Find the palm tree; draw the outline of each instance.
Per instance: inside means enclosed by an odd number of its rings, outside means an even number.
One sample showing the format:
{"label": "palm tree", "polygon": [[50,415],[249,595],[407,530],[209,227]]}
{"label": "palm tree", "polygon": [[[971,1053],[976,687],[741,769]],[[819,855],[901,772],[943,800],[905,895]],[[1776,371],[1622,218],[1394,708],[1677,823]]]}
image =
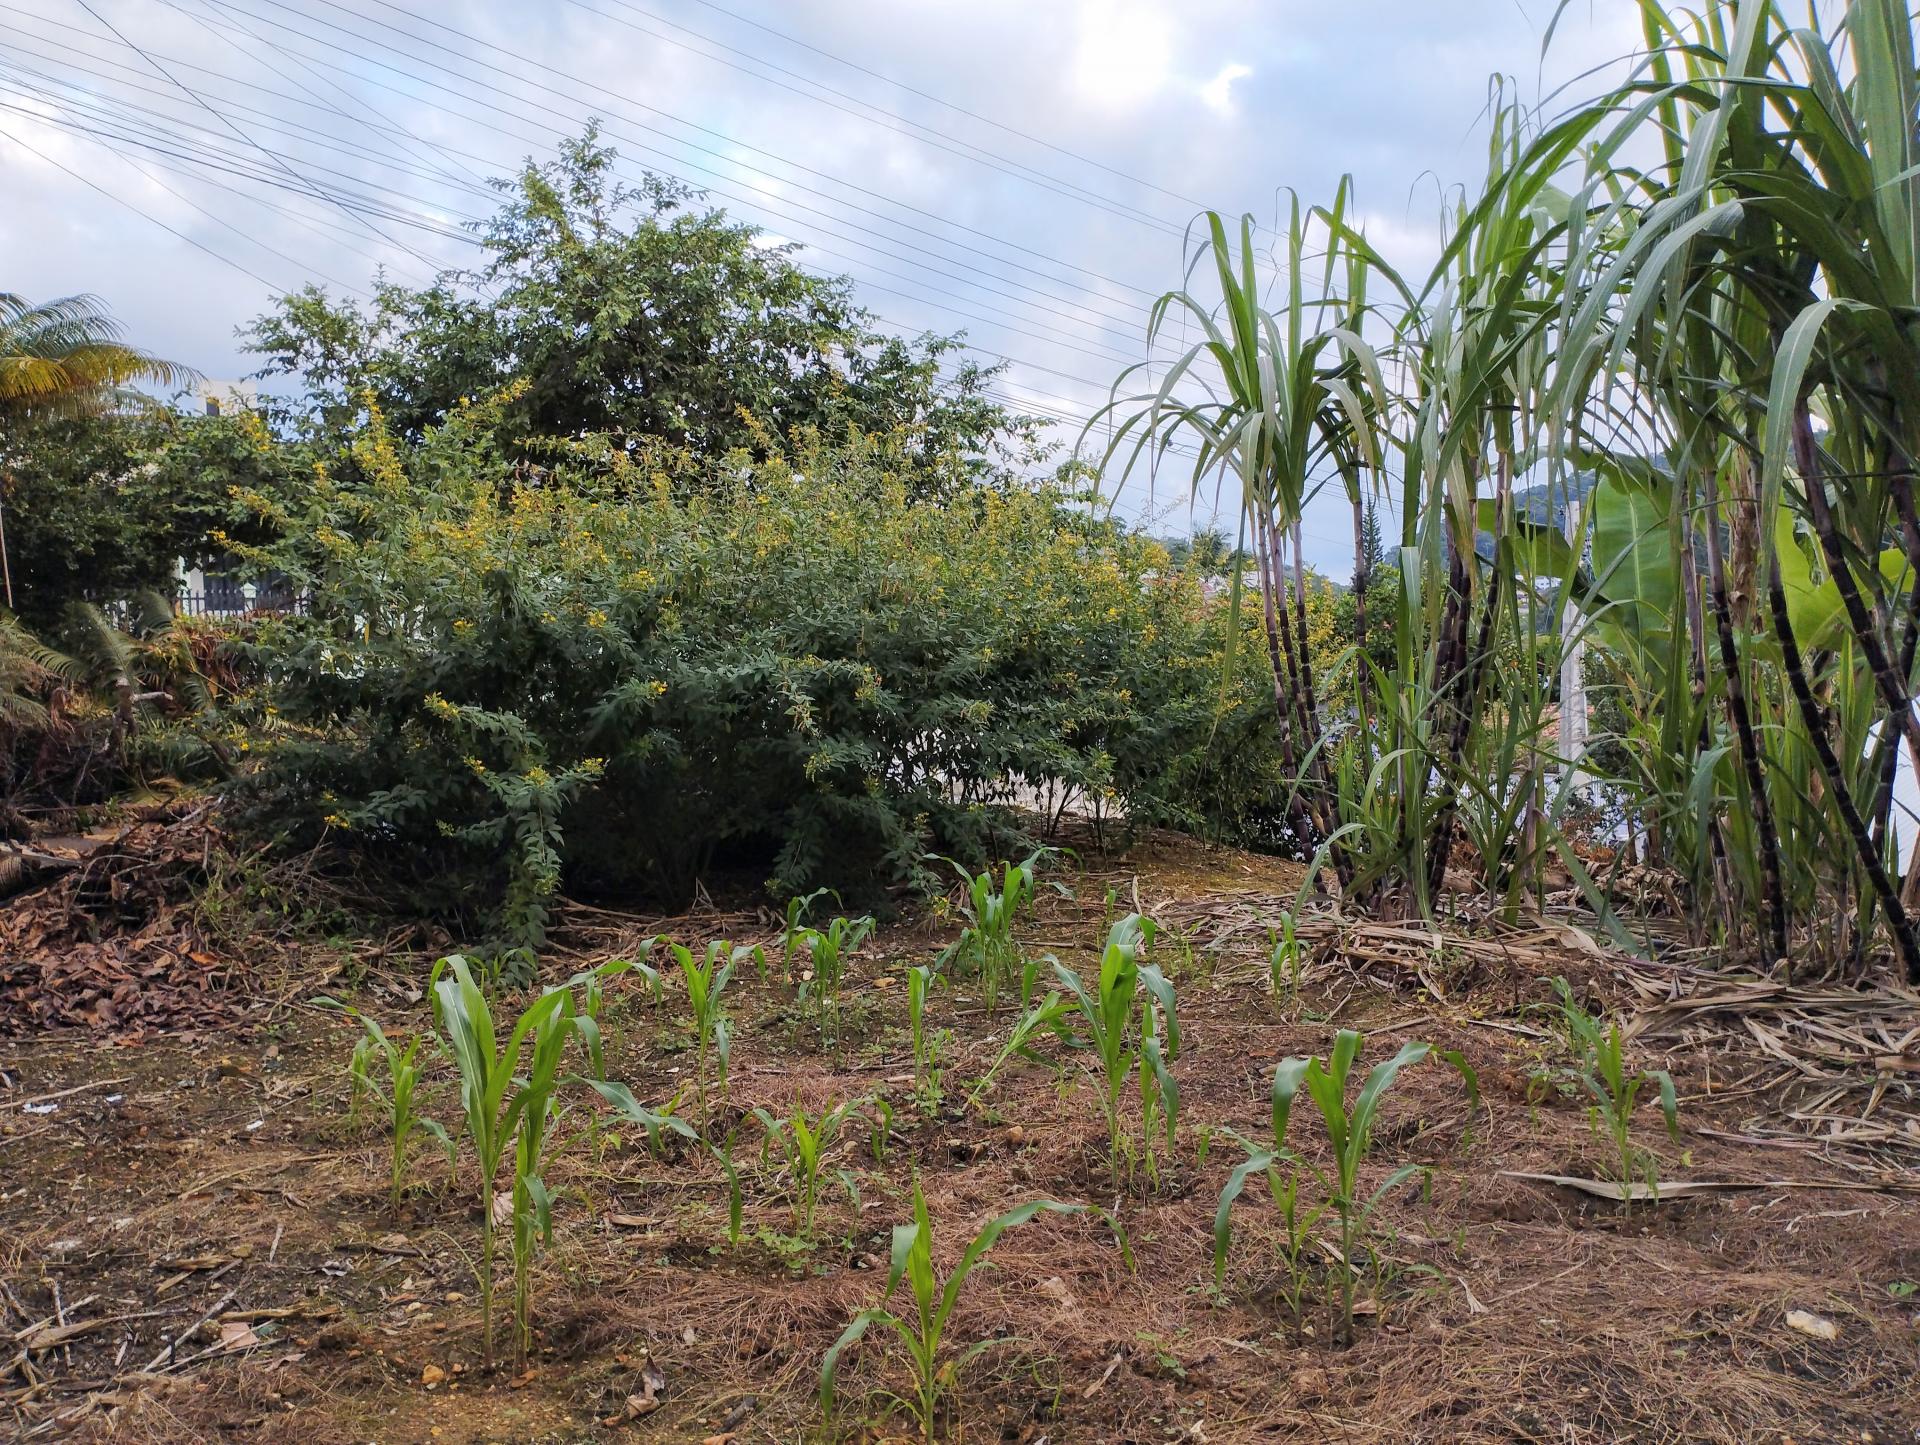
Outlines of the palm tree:
{"label": "palm tree", "polygon": [[[130,398],[128,387],[139,380],[173,386],[193,379],[192,370],[123,344],[121,328],[96,296],[76,295],[36,304],[14,293],[0,293],[0,460],[4,458],[17,427],[28,420],[98,413],[125,404]],[[4,511],[0,506],[0,577],[9,609],[13,602],[4,528]]]}

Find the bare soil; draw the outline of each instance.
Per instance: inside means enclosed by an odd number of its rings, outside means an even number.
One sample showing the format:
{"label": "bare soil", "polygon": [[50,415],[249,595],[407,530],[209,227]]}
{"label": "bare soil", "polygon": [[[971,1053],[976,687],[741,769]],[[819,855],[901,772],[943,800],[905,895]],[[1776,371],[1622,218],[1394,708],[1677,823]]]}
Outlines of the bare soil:
{"label": "bare soil", "polygon": [[[400,1032],[421,1026],[428,950],[318,948],[219,972],[256,981],[243,1008],[218,1007],[197,1034],[120,1002],[141,1031],[58,1030],[0,1045],[0,1434],[23,1440],[390,1442],[771,1441],[912,1438],[901,1360],[877,1330],[850,1355],[830,1428],[815,1398],[822,1356],[858,1309],[880,1302],[892,1225],[907,1218],[913,1176],[924,1183],[943,1271],[986,1218],[1034,1197],[1100,1205],[1122,1225],[1136,1268],[1097,1215],[1047,1216],[1009,1233],[959,1297],[949,1349],[995,1338],[952,1390],[941,1438],[983,1441],[1920,1441],[1920,1015],[1891,995],[1861,1056],[1862,1024],[1748,1028],[1781,993],[1726,1015],[1660,1009],[1720,984],[1676,970],[1665,1001],[1584,933],[1472,929],[1421,944],[1324,922],[1297,998],[1269,990],[1264,928],[1299,886],[1294,865],[1159,838],[1073,874],[1022,928],[1029,951],[1088,966],[1112,887],[1187,933],[1156,951],[1179,993],[1181,1124],[1177,1153],[1116,1189],[1095,1094],[1077,1059],[1009,1065],[970,1111],[960,1101],[1003,1043],[1008,1014],[990,1018],[966,986],[934,996],[933,1024],[953,1031],[945,1105],[923,1112],[913,1103],[904,970],[934,957],[955,926],[932,916],[884,927],[851,966],[848,1038],[828,1053],[795,1015],[790,986],[743,968],[728,995],[736,1028],[720,1133],[738,1122],[746,1234],[729,1246],[724,1176],[712,1158],[570,1115],[547,1178],[559,1192],[554,1243],[537,1268],[537,1354],[526,1375],[481,1372],[471,1156],[452,1187],[443,1158],[422,1140],[404,1208],[389,1209],[379,1127],[347,1116],[350,1027],[308,997],[337,990]],[[1213,1216],[1241,1135],[1263,1134],[1272,1066],[1287,1054],[1324,1053],[1341,1026],[1366,1030],[1365,1064],[1416,1038],[1461,1051],[1479,1073],[1485,1107],[1474,1113],[1451,1069],[1419,1066],[1389,1094],[1363,1188],[1412,1163],[1423,1171],[1380,1204],[1353,1342],[1335,1343],[1324,1249],[1310,1247],[1302,1311],[1288,1308],[1274,1209],[1258,1186],[1240,1204],[1224,1286],[1212,1283]],[[1567,1061],[1543,1007],[1556,971],[1642,1021],[1634,1062],[1673,1070],[1681,1097],[1681,1137],[1669,1141],[1649,1097],[1637,1127],[1664,1180],[1753,1185],[1633,1209],[1510,1172],[1598,1178],[1606,1162],[1582,1101],[1552,1076]],[[751,1111],[885,1095],[894,1107],[892,1145],[877,1163],[864,1126],[844,1133],[832,1162],[857,1180],[858,1206],[829,1181],[812,1241],[793,1240],[790,1180],[760,1163]],[[605,1023],[609,1074],[657,1105],[691,1078],[682,1000],[616,988]],[[571,908],[552,977],[629,948],[660,921]],[[711,913],[669,921],[685,942],[774,940],[769,916]],[[1310,1161],[1326,1164],[1325,1132],[1303,1102],[1291,1136]],[[454,1124],[449,1071],[440,1065],[424,1089],[425,1111]],[[1781,1046],[1824,1029],[1846,1036],[1823,1055]]]}

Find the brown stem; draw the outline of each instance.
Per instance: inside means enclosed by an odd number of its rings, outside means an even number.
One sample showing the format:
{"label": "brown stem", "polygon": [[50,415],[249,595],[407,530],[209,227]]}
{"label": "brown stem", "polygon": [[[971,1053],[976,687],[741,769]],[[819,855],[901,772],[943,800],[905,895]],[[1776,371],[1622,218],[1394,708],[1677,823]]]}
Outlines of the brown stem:
{"label": "brown stem", "polygon": [[1852,796],[1826,730],[1824,718],[1810,688],[1800,652],[1791,625],[1777,551],[1770,556],[1768,585],[1773,621],[1789,683],[1811,743],[1840,812],[1843,823],[1874,894],[1886,916],[1909,982],[1920,987],[1920,939],[1916,939],[1912,923],[1893,887]]}
{"label": "brown stem", "polygon": [[1736,742],[1760,841],[1762,883],[1770,949],[1774,960],[1787,959],[1786,909],[1780,864],[1778,836],[1763,775],[1758,744],[1745,691],[1745,671],[1735,642],[1725,563],[1719,535],[1720,502],[1717,468],[1710,463],[1705,469],[1707,519],[1706,541],[1717,643],[1727,691],[1727,706],[1734,726]]}
{"label": "brown stem", "polygon": [[1881,640],[1879,627],[1859,590],[1858,581],[1846,555],[1825,490],[1825,481],[1805,404],[1796,408],[1793,425],[1793,444],[1815,530],[1850,623],[1883,700],[1905,736],[1916,767],[1920,773],[1920,719],[1915,719],[1911,692],[1896,673]]}

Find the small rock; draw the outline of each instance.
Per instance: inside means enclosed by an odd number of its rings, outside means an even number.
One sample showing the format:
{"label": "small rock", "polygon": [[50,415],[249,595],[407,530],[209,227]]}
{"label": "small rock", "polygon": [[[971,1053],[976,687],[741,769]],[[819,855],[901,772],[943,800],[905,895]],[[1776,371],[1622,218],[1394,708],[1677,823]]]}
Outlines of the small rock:
{"label": "small rock", "polygon": [[424,1369],[421,1376],[421,1382],[425,1387],[432,1389],[447,1379],[447,1372],[437,1365],[429,1364]]}

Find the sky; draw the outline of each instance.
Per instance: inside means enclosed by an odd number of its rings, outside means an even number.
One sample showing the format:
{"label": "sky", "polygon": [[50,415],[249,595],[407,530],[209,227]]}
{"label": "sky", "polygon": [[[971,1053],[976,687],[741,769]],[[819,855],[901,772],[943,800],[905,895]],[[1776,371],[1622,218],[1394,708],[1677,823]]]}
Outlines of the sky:
{"label": "sky", "polygon": [[[1180,283],[1188,224],[1207,207],[1272,225],[1293,190],[1314,204],[1351,173],[1368,237],[1403,270],[1422,273],[1437,251],[1443,200],[1484,173],[1488,86],[1497,75],[1551,110],[1633,51],[1639,27],[1629,0],[1569,4],[1543,56],[1554,0],[509,0],[0,0],[0,289],[38,299],[86,291],[102,297],[138,345],[220,379],[254,369],[235,333],[283,292],[310,283],[364,293],[377,268],[413,284],[478,256],[463,227],[493,204],[485,184],[600,117],[625,166],[668,173],[706,189],[710,203],[802,247],[809,269],[850,275],[881,330],[964,332],[974,360],[1008,365],[994,389],[1018,405],[1055,416],[1070,443],[1125,367],[1149,359],[1145,331],[1152,298]],[[1165,533],[1208,522],[1213,497],[1191,503],[1184,474],[1126,478],[1117,508]],[[1350,566],[1349,528],[1330,497],[1308,514],[1308,560],[1337,575]]]}

